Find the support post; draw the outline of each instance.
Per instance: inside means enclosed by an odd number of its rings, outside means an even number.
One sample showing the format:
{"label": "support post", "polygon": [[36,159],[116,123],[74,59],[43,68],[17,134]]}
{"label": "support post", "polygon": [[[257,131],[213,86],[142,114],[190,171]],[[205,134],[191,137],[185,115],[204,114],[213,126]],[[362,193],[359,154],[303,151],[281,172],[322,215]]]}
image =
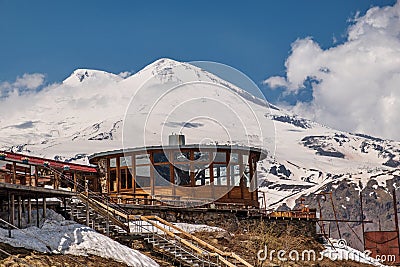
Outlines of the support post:
{"label": "support post", "polygon": [[17,216],[18,223],[17,221],[18,225],[18,228],[22,228],[22,201],[21,196],[18,196],[18,218]]}
{"label": "support post", "polygon": [[76,192],[77,192],[77,177],[78,173],[75,171],[74,170],[73,181],[73,191]]}
{"label": "support post", "polygon": [[38,166],[35,166],[35,181],[34,186],[37,187],[38,185],[38,181],[39,177],[38,172]]}
{"label": "support post", "polygon": [[89,226],[89,197],[87,197],[86,208],[86,226]]}
{"label": "support post", "polygon": [[46,212],[47,206],[46,199],[47,198],[43,197],[43,218],[46,218]]}
{"label": "support post", "polygon": [[15,225],[15,205],[14,201],[15,203],[15,198],[14,194],[11,194],[11,219],[10,223],[13,225]]}
{"label": "support post", "polygon": [[363,202],[362,192],[360,190],[360,200],[361,216],[362,231],[363,233],[362,232],[363,236],[362,234],[363,242],[363,246],[365,252],[366,247],[365,249],[365,230],[364,219]]}
{"label": "support post", "polygon": [[398,252],[400,256],[400,240],[399,229],[398,216],[397,203],[396,192],[394,187],[393,192],[393,201],[394,207],[395,223],[396,230],[398,241]]}
{"label": "support post", "polygon": [[13,168],[13,178],[12,183],[15,184],[16,184],[17,177],[16,172],[16,164],[14,161],[12,166],[13,166],[12,170]]}
{"label": "support post", "polygon": [[26,211],[25,200],[26,199],[22,199],[22,212],[24,215]]}
{"label": "support post", "polygon": [[335,219],[338,232],[340,240],[341,238],[342,240],[342,236],[340,231],[339,222],[338,222],[336,210],[333,202],[332,192],[329,193],[330,196],[332,207],[334,214]]}
{"label": "support post", "polygon": [[39,210],[39,201],[37,195],[36,198],[36,212],[37,210],[36,215],[37,215],[36,218],[37,227],[39,228],[40,227],[40,223]]}
{"label": "support post", "polygon": [[320,199],[321,198],[317,197],[319,210],[320,212],[320,218],[319,218],[321,221],[321,230],[325,238],[327,238],[327,236],[325,230],[323,219],[322,209],[320,201]]}
{"label": "support post", "polygon": [[32,220],[32,207],[31,198],[28,198],[28,224],[30,224]]}
{"label": "support post", "polygon": [[[8,221],[11,225],[11,210],[10,212],[11,208],[11,197],[9,192],[7,192],[8,198]],[[7,225],[9,238],[13,237],[11,235],[11,228],[9,224]]]}

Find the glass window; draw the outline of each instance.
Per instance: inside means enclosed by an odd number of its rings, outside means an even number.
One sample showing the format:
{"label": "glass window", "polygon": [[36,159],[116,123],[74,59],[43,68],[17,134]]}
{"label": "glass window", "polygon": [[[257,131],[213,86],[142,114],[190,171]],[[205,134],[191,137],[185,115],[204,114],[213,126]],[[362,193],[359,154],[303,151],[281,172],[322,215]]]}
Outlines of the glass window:
{"label": "glass window", "polygon": [[111,170],[110,173],[110,191],[117,191],[116,175],[116,170]]}
{"label": "glass window", "polygon": [[214,162],[226,162],[226,152],[214,152]]}
{"label": "glass window", "polygon": [[189,161],[190,157],[190,152],[174,152],[174,161],[177,162],[185,162]]}
{"label": "glass window", "polygon": [[154,153],[153,155],[154,159],[154,163],[162,163],[169,162],[167,156],[163,153],[165,152],[157,152],[159,153]]}
{"label": "glass window", "polygon": [[146,164],[150,164],[150,155],[148,154],[142,154],[138,155],[135,155],[135,161],[136,165]]}
{"label": "glass window", "polygon": [[136,187],[140,188],[141,187],[150,187],[150,165],[145,165],[147,166],[136,166],[135,175],[135,179]]}
{"label": "glass window", "polygon": [[209,185],[210,183],[210,169],[208,165],[202,164],[203,165],[197,164],[199,165],[194,165],[195,184],[196,185]]}
{"label": "glass window", "polygon": [[250,172],[249,159],[249,155],[245,154],[244,156],[243,154],[243,160],[244,172],[243,174],[244,184],[246,187],[250,187]]}
{"label": "glass window", "polygon": [[186,164],[180,164],[175,166],[174,167],[174,181],[176,185],[189,185],[191,184],[190,173],[190,165]]}
{"label": "glass window", "polygon": [[230,182],[230,186],[240,186],[240,166],[237,164],[233,165],[230,165],[230,178],[231,178]]}
{"label": "glass window", "polygon": [[116,158],[111,158],[110,161],[110,168],[116,168]]}
{"label": "glass window", "polygon": [[121,169],[120,171],[121,175],[120,177],[121,183],[121,187],[122,189],[126,189],[127,185],[126,174],[126,169]]}
{"label": "glass window", "polygon": [[239,161],[238,157],[239,159],[239,157],[238,153],[231,153],[230,156],[230,162],[233,163],[238,163]]}
{"label": "glass window", "polygon": [[132,177],[131,171],[128,170],[127,175],[127,188],[129,189],[133,188]]}
{"label": "glass window", "polygon": [[128,167],[132,166],[132,160],[131,156],[126,156],[128,157],[120,157],[120,165],[121,167],[130,166]]}
{"label": "glass window", "polygon": [[227,168],[225,164],[214,164],[213,170],[214,180],[214,185],[227,185]]}
{"label": "glass window", "polygon": [[158,165],[154,166],[155,186],[166,186],[170,185],[171,180],[170,173],[170,168],[169,164],[164,164],[166,165]]}
{"label": "glass window", "polygon": [[208,152],[194,152],[194,160],[200,162],[206,162],[210,161],[210,153]]}
{"label": "glass window", "polygon": [[245,154],[243,156],[243,165],[246,166],[247,165],[248,167],[249,161],[249,155]]}

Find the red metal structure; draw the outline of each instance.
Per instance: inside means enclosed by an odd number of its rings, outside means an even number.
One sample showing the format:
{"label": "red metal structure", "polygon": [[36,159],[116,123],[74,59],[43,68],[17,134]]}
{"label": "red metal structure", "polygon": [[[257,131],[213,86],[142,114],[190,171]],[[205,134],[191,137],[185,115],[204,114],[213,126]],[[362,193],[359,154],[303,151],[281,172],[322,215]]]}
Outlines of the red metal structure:
{"label": "red metal structure", "polygon": [[395,231],[372,231],[364,232],[364,250],[371,250],[371,257],[382,260],[387,266],[388,264],[395,265],[400,265],[400,241],[398,219],[397,210],[397,206],[396,193],[393,189],[393,197],[395,224]]}
{"label": "red metal structure", "polygon": [[88,166],[78,164],[62,162],[54,160],[36,157],[32,156],[28,156],[21,154],[8,152],[0,151],[0,153],[4,153],[7,160],[23,162],[24,157],[25,158],[29,158],[28,163],[31,165],[44,165],[47,161],[51,167],[59,169],[63,169],[65,167],[63,166],[68,166],[70,170],[75,171],[81,171],[91,173],[97,173],[97,172],[96,168]]}

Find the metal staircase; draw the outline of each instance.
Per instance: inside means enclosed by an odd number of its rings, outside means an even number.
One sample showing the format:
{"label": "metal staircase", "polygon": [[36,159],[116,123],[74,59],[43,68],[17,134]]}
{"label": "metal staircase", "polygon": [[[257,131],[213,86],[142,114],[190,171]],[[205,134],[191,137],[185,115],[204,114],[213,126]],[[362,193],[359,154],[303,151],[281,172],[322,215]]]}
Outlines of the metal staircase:
{"label": "metal staircase", "polygon": [[80,194],[66,202],[66,205],[65,209],[67,213],[69,213],[71,219],[85,225],[89,226],[97,231],[110,237],[117,240],[120,238],[129,234],[130,230],[129,226],[124,218],[121,218],[115,214],[99,205],[92,199],[83,194]]}
{"label": "metal staircase", "polygon": [[[118,241],[135,236],[143,239],[151,249],[167,257],[178,266],[186,266],[211,267],[215,266],[224,267],[254,267],[235,253],[224,252],[174,225],[156,216],[148,216],[132,215],[125,209],[116,203],[110,202],[108,197],[95,192],[91,192],[87,189],[78,184],[77,186],[83,193],[77,193],[76,196],[64,202],[64,208],[73,220],[90,227],[101,233],[106,235]],[[68,183],[74,182],[65,178]],[[59,173],[60,177],[63,179],[63,174]],[[53,168],[52,171],[59,172]]]}

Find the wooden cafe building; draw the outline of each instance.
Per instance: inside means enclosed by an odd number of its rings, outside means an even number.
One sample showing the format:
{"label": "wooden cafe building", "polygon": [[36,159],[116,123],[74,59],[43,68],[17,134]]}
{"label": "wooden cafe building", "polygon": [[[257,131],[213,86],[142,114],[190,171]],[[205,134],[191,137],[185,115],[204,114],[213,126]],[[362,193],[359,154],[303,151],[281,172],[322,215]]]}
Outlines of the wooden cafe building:
{"label": "wooden cafe building", "polygon": [[257,163],[262,155],[262,151],[256,148],[248,147],[219,145],[215,146],[199,145],[182,145],[157,146],[136,148],[103,152],[90,156],[90,163],[98,166],[99,178],[102,192],[107,194],[116,201],[122,203],[139,203],[152,204],[159,202],[181,205],[194,205],[198,206],[202,203],[214,203],[218,205],[231,205],[259,208],[257,185]]}

